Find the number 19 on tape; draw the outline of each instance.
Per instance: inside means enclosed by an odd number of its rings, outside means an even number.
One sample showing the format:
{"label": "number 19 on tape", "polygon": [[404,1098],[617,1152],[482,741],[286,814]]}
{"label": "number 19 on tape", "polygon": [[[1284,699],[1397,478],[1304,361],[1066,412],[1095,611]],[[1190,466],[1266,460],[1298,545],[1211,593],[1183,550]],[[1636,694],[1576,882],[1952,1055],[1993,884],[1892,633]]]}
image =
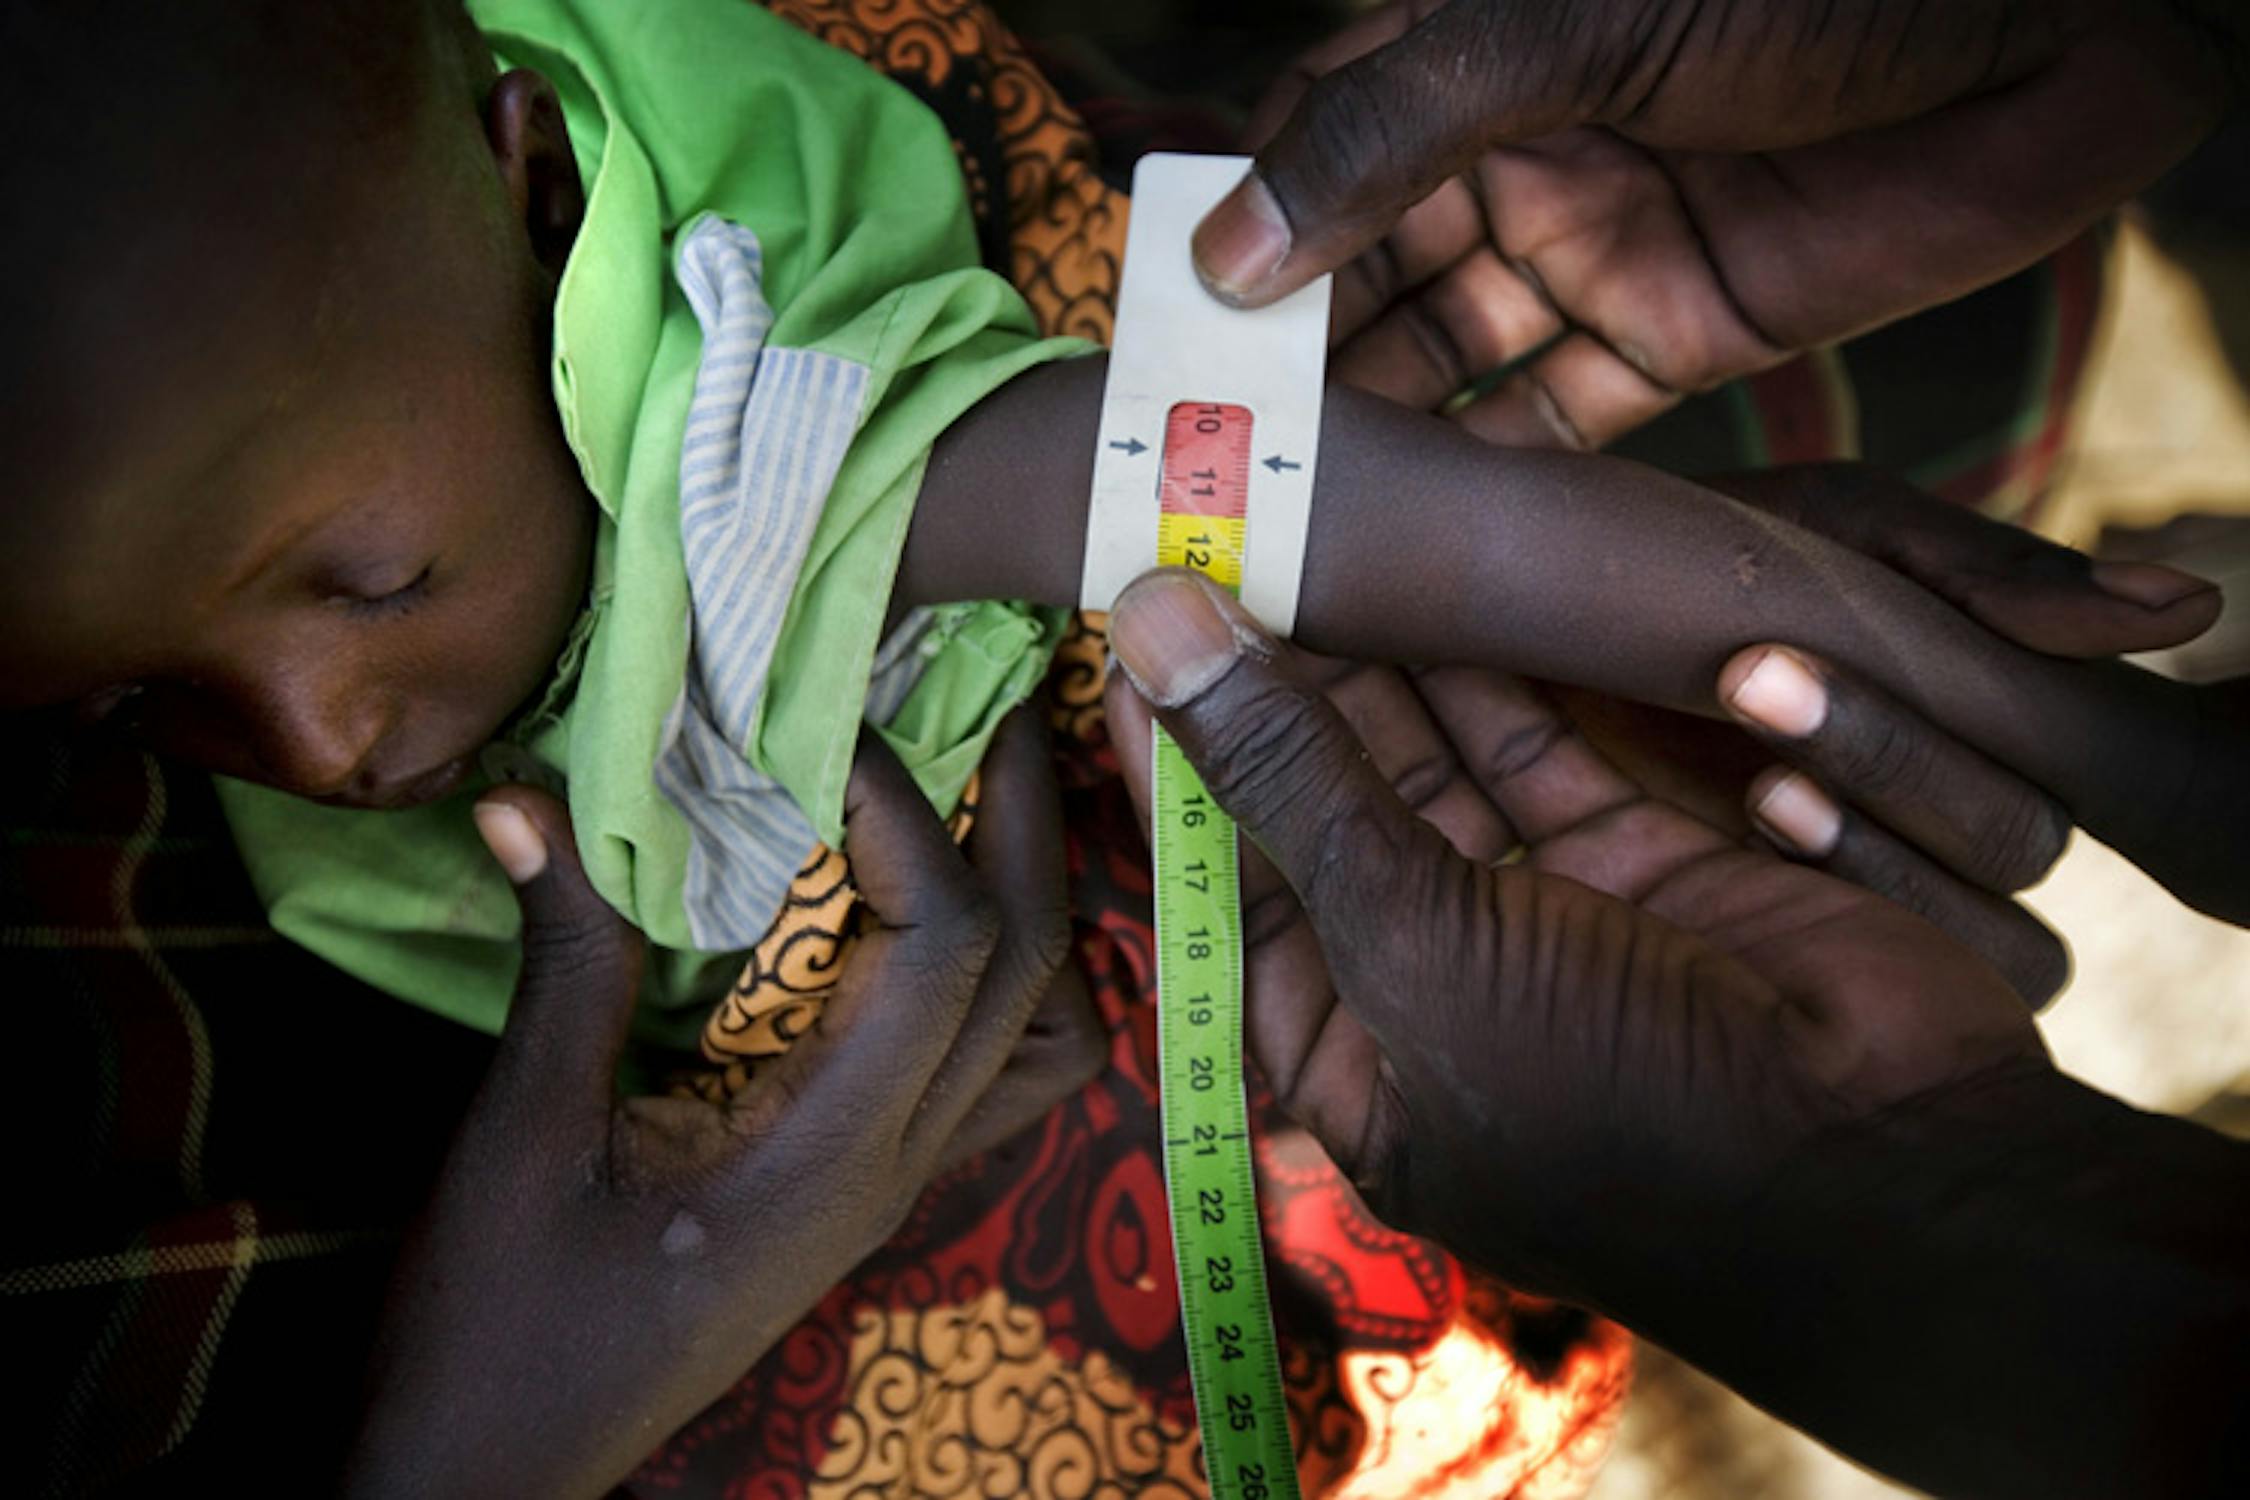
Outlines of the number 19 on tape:
{"label": "number 19 on tape", "polygon": [[[1243,950],[1236,827],[1210,798],[1191,764],[1159,726],[1154,737],[1152,851],[1155,870],[1159,1041],[1164,1158],[1187,1349],[1211,1492],[1222,1500],[1296,1500],[1298,1485],[1267,1287],[1243,1082]],[[1159,482],[1159,563],[1199,569],[1231,590],[1239,589],[1253,418],[1248,408],[1221,403],[1177,402],[1167,416]]]}

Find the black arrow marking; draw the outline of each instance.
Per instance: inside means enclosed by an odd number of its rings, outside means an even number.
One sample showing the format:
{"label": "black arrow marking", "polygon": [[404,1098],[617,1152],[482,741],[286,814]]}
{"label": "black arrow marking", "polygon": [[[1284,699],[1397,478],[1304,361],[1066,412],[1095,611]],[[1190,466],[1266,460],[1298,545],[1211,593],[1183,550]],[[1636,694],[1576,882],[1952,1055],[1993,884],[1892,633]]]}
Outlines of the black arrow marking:
{"label": "black arrow marking", "polygon": [[1263,460],[1264,465],[1277,474],[1285,470],[1298,470],[1302,468],[1302,463],[1285,460],[1277,454]]}
{"label": "black arrow marking", "polygon": [[1147,450],[1147,445],[1135,438],[1129,438],[1122,441],[1112,440],[1106,445],[1111,448],[1122,450],[1130,456],[1136,456]]}

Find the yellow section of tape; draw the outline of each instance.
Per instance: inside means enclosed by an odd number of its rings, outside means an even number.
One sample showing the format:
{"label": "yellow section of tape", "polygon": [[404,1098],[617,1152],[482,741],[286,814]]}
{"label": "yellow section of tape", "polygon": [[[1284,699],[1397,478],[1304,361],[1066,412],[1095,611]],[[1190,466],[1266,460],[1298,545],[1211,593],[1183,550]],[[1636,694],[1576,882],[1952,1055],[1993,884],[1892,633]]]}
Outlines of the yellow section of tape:
{"label": "yellow section of tape", "polygon": [[1157,560],[1160,566],[1183,566],[1202,572],[1232,592],[1239,592],[1245,552],[1246,524],[1244,519],[1166,514],[1159,517]]}

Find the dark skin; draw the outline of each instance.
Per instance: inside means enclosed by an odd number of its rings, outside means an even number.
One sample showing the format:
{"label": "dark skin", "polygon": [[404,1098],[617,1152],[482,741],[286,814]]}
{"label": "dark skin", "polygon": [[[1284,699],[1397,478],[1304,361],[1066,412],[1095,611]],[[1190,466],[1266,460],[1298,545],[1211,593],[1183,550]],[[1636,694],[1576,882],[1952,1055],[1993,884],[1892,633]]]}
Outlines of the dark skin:
{"label": "dark skin", "polygon": [[[171,345],[58,339],[54,368],[6,410],[25,468],[4,565],[9,704],[68,704],[129,720],[157,749],[304,794],[381,806],[429,799],[452,787],[475,751],[542,680],[582,595],[589,500],[546,393],[544,321],[583,203],[560,115],[543,79],[520,71],[456,99],[440,90],[367,150],[374,169],[310,200],[333,216],[332,236],[258,232],[237,246],[227,215],[161,217],[135,240],[191,282],[185,335]],[[1731,650],[1790,639],[1859,672],[2053,792],[2107,838],[2148,839],[2144,803],[2116,806],[2115,785],[2189,786],[2212,760],[2202,739],[2174,731],[2189,716],[2183,692],[2116,668],[2065,666],[2008,647],[1892,573],[1679,481],[1630,466],[1490,450],[1382,402],[1338,392],[1329,402],[1304,617],[1305,640],[1352,657],[1443,661],[1471,640],[1508,640],[1506,666],[1656,702],[1708,707],[1710,682]],[[900,576],[897,604],[998,595],[1067,603],[1075,593],[1082,510],[1050,497],[1084,494],[1100,370],[1085,361],[1031,374],[986,402],[939,445]],[[2189,589],[2155,609],[2120,599],[2100,618],[2108,650],[2175,642],[2207,624],[2217,600]],[[98,318],[82,276],[58,287],[55,329]],[[262,232],[283,214],[270,187],[237,205]],[[311,171],[271,132],[267,179]],[[995,520],[1020,543],[1000,554],[980,549]],[[165,400],[115,402],[115,386],[163,390]],[[122,326],[170,326],[153,305]],[[2108,720],[2098,744],[2083,732],[2096,712]],[[273,296],[239,291],[254,274]]]}
{"label": "dark skin", "polygon": [[[1113,618],[1112,731],[1144,808],[1151,706],[1264,856],[1246,865],[1250,1047],[1278,1097],[1357,1181],[1377,1213],[1512,1281],[1609,1312],[1865,1464],[1947,1496],[2238,1494],[2250,1473],[2232,1433],[2250,1413],[2238,1352],[2250,1319],[2250,1148],[2106,1099],[2054,1070],[2022,1006],[1992,969],[1899,905],[1744,844],[1621,773],[1531,687],[1486,673],[1436,673],[1438,720],[1418,733],[1363,696],[1364,746],[1299,662],[1201,579],[1172,571],[1128,588]],[[1452,796],[1410,808],[1401,795],[1450,762]],[[1484,859],[1496,824],[1524,842],[1522,862],[1496,869]]]}
{"label": "dark skin", "polygon": [[[1780,519],[1824,509],[1791,499],[1807,482],[1736,484],[1765,508],[1639,466],[1597,456],[1496,449],[1435,418],[1348,390],[1329,392],[1296,637],[1312,650],[1362,659],[1507,669],[1671,707],[1720,712],[1713,688],[1730,657],[1765,642],[1786,641],[1909,709],[2057,799],[1996,851],[1959,850],[1969,873],[2012,889],[2051,864],[2072,821],[2124,850],[2189,901],[2222,918],[2250,917],[2219,840],[2187,836],[2180,810],[2193,807],[2200,828],[2250,829],[2250,789],[2235,772],[2250,725],[2240,693],[2186,687],[2116,662],[2067,660],[2014,645],[1971,617],[1997,596],[2010,600],[1997,618],[2066,650],[2103,635],[2121,649],[2206,627],[2220,606],[2215,590],[2193,587],[2154,610],[2122,598],[2090,611],[2087,560],[2040,544],[2012,564],[2034,579],[2041,570],[2081,603],[2039,608],[2020,587],[1949,569],[1996,550],[1989,527],[1949,528],[1921,511],[1882,525],[1823,516],[1853,547]],[[996,594],[1067,603],[1076,594],[1083,543],[1083,507],[1051,499],[1088,494],[1103,371],[1094,359],[1031,372],[982,404],[941,439],[929,470],[898,587],[916,602]],[[1947,584],[1960,609],[1912,581],[1917,570]],[[1006,550],[982,545],[994,533],[1018,539]]]}
{"label": "dark skin", "polygon": [[[208,213],[156,215],[55,288],[57,328],[0,414],[8,450],[20,456],[0,556],[0,636],[9,641],[0,707],[70,706],[188,762],[325,801],[381,808],[434,800],[460,783],[478,750],[546,679],[585,593],[594,506],[564,439],[547,382],[548,319],[581,201],[559,111],[544,81],[520,72],[491,86],[481,118],[433,99],[364,150],[368,167],[317,193],[278,190],[316,170],[280,132],[261,138],[273,181]],[[237,147],[187,133],[167,143],[186,154]]]}
{"label": "dark skin", "polygon": [[1338,375],[1410,405],[1431,407],[1496,372],[1453,417],[1481,437],[1522,445],[1598,447],[1696,391],[1958,296],[2039,260],[2177,162],[2240,96],[2250,59],[2241,7],[2221,0],[1956,0],[1936,6],[1857,0],[1391,0],[1300,58],[1253,117],[1256,172],[1203,222],[1195,249],[1208,285],[1225,299],[1258,306],[1334,269]]}
{"label": "dark skin", "polygon": [[[371,1373],[367,1411],[344,1489],[352,1495],[604,1494],[662,1439],[719,1396],[851,1266],[890,1236],[932,1173],[1019,1131],[1092,1076],[1107,1046],[1068,953],[1061,819],[1043,732],[1034,714],[1020,712],[1004,725],[983,770],[993,799],[964,851],[955,847],[901,766],[872,738],[862,749],[846,804],[854,871],[873,918],[812,1031],[732,1101],[616,1097],[612,1081],[637,991],[640,940],[585,882],[560,805],[524,787],[492,793],[478,818],[516,883],[525,921],[526,963],[491,1072],[463,1121],[430,1203],[401,1256]],[[494,803],[529,834],[489,828]]]}
{"label": "dark skin", "polygon": [[[522,72],[447,94],[379,128],[333,136],[290,118],[151,131],[135,233],[76,244],[38,284],[50,302],[11,346],[4,434],[19,460],[0,595],[7,703],[114,713],[183,758],[310,795],[383,806],[434,797],[545,675],[583,592],[590,504],[547,393],[544,340],[553,287],[581,207],[575,168],[543,82]],[[951,1138],[975,1144],[1014,1115],[971,1115],[964,1101],[995,1075],[1052,955],[1043,939],[959,984],[930,988],[922,965],[887,969],[898,995],[864,1010],[943,1024],[860,1027],[840,1011],[834,1048],[810,1052],[735,1118],[615,1102],[599,1086],[615,1036],[572,1029],[629,990],[627,943],[570,871],[566,852],[523,886],[534,944],[522,1039],[511,1042],[404,1267],[362,1455],[368,1484],[494,1471],[596,1489],[722,1385],[819,1290],[812,1282],[751,1300],[728,1268],[756,1261],[829,1268],[878,1240]],[[1505,661],[1697,704],[1729,647],[1780,633],[1860,664],[1905,646],[1960,653],[1991,677],[1992,642],[1894,577],[1660,475],[1450,447],[1397,409],[1340,396],[1332,405],[1306,617],[1311,638],[1363,652],[1433,660],[1463,625],[1515,633]],[[1045,498],[1083,493],[1098,367],[1083,365],[1018,382],[950,436],[935,459],[898,602],[995,593],[1068,600],[1082,514]],[[1022,903],[979,845],[968,882],[931,845],[902,891],[935,892],[932,915],[895,924],[953,952],[967,915]],[[678,1281],[669,1233],[682,1204],[711,1209],[721,1230],[711,1276]],[[811,1175],[788,1146],[861,1137],[898,1147],[849,1181]],[[2209,618],[2207,594],[2126,618],[2119,645],[2177,640]],[[929,1063],[945,1107],[889,1136],[856,1128],[913,1096],[897,1078]],[[2035,666],[2032,702],[2103,696],[2112,674]],[[1958,683],[1907,695],[1949,722],[1994,708]],[[965,556],[966,538],[989,533],[996,495],[1023,544],[1004,558]],[[230,197],[161,192],[211,160],[239,168]],[[539,1382],[489,1378],[504,1357],[579,1374],[529,1407]],[[569,848],[553,810],[510,792],[553,851]],[[1776,562],[1746,599],[1733,568],[1763,543]],[[547,1120],[607,1119],[596,1154]],[[507,1246],[542,1261],[547,1288],[518,1286]],[[1067,1085],[1089,1060],[1081,1045],[1043,1075]],[[1837,569],[1859,590],[1832,597],[1811,564]],[[1400,544],[1372,568],[1356,536]],[[656,1336],[680,1326],[721,1330],[702,1342]],[[814,1079],[882,1079],[878,1096]],[[622,1322],[578,1325],[603,1299]],[[577,1357],[606,1328],[602,1361]]]}

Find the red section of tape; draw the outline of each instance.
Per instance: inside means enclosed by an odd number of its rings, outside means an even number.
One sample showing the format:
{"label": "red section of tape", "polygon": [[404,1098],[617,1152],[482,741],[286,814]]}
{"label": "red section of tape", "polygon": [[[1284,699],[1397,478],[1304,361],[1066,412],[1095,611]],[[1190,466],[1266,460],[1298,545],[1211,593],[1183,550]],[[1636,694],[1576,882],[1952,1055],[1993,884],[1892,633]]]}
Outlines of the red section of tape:
{"label": "red section of tape", "polygon": [[1245,406],[1198,402],[1174,403],[1167,416],[1160,485],[1160,507],[1162,514],[1240,519],[1245,518],[1252,432],[1252,414]]}

